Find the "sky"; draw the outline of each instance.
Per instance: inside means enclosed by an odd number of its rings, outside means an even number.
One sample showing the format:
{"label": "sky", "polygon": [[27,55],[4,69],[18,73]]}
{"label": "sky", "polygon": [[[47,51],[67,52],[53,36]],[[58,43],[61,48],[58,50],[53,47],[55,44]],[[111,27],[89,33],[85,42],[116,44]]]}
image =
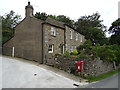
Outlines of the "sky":
{"label": "sky", "polygon": [[0,15],[5,15],[3,14],[8,13],[12,10],[17,14],[22,16],[22,20],[25,16],[25,7],[28,3],[28,1],[30,1],[33,6],[34,10],[34,15],[37,12],[44,12],[48,14],[57,15],[63,15],[67,16],[76,21],[78,19],[82,16],[88,15],[92,15],[93,13],[98,12],[100,13],[101,17],[100,19],[103,20],[103,24],[108,28],[112,25],[110,24],[117,19],[118,19],[118,3],[120,0],[5,0],[1,0],[0,7]]}

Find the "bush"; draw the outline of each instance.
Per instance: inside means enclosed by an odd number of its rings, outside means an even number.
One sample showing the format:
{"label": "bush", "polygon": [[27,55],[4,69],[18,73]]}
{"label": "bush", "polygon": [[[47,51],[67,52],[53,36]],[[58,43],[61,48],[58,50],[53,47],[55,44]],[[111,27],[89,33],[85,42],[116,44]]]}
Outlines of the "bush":
{"label": "bush", "polygon": [[119,61],[120,55],[120,46],[116,45],[105,45],[101,46],[96,46],[92,47],[92,50],[90,51],[95,51],[96,53],[96,55],[98,58],[99,56],[101,60],[111,61],[115,61],[117,64],[120,63],[120,59]]}
{"label": "bush", "polygon": [[88,39],[84,44],[79,46],[77,49],[79,53],[79,57],[83,58],[87,58],[91,59],[100,58],[102,60],[111,61],[115,61],[117,66],[119,63],[120,65],[120,45],[114,44],[116,45],[104,45],[100,46],[99,44],[95,46],[92,46],[90,41]]}
{"label": "bush", "polygon": [[74,50],[69,54],[74,55],[78,55],[78,51],[76,49]]}
{"label": "bush", "polygon": [[78,52],[80,55],[81,50],[84,50],[85,48],[86,52],[89,52],[91,48],[92,44],[93,43],[89,40],[86,40],[84,44],[77,47]]}
{"label": "bush", "polygon": [[64,54],[66,56],[70,55],[70,54],[69,50],[66,50]]}
{"label": "bush", "polygon": [[79,54],[79,57],[82,58],[86,58],[88,56],[84,54]]}

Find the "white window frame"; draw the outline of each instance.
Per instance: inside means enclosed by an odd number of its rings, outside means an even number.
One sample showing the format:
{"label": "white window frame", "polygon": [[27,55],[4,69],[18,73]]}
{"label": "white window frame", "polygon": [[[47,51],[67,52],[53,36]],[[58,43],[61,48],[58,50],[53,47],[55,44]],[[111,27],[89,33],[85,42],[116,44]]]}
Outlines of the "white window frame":
{"label": "white window frame", "polygon": [[66,40],[67,38],[67,32],[66,34]]}
{"label": "white window frame", "polygon": [[70,30],[70,39],[73,39],[72,34],[72,30]]}
{"label": "white window frame", "polygon": [[[48,53],[53,53],[53,44],[49,44],[51,45],[48,45]],[[50,49],[52,50],[49,50]]]}
{"label": "white window frame", "polygon": [[74,51],[73,50],[73,46],[70,46],[70,52]]}
{"label": "white window frame", "polygon": [[78,47],[74,46],[75,49]]}
{"label": "white window frame", "polygon": [[55,27],[51,27],[51,35],[56,36],[56,31]]}
{"label": "white window frame", "polygon": [[83,37],[81,36],[80,42],[83,42]]}
{"label": "white window frame", "polygon": [[76,31],[76,42],[78,39],[78,33]]}
{"label": "white window frame", "polygon": [[63,55],[65,51],[65,49],[64,44],[62,48],[63,48]]}
{"label": "white window frame", "polygon": [[68,48],[68,44],[65,44],[66,48],[67,51]]}

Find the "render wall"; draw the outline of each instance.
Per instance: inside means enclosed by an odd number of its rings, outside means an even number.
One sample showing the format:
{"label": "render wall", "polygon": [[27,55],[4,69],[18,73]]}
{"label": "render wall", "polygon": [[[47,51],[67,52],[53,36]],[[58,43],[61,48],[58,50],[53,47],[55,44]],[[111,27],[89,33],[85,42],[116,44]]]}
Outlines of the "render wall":
{"label": "render wall", "polygon": [[24,58],[30,60],[34,60],[40,63],[42,63],[42,23],[41,25],[42,21],[39,20],[32,17],[26,17],[21,23],[16,26],[15,31],[14,37],[3,45],[3,54],[8,55],[10,55],[11,57],[12,51],[12,47],[16,48],[15,49],[15,57],[19,57]]}

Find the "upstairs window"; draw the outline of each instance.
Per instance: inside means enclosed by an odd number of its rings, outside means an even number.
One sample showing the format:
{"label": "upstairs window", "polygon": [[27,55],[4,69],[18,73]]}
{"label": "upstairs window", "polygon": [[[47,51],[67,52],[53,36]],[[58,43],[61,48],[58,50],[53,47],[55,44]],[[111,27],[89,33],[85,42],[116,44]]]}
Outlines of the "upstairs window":
{"label": "upstairs window", "polygon": [[76,33],[76,42],[78,39],[78,33]]}
{"label": "upstairs window", "polygon": [[56,36],[56,29],[53,27],[51,27],[51,35]]}
{"label": "upstairs window", "polygon": [[70,30],[70,39],[74,38],[72,36],[72,30]]}
{"label": "upstairs window", "polygon": [[48,53],[53,53],[53,45],[49,45],[48,48]]}

